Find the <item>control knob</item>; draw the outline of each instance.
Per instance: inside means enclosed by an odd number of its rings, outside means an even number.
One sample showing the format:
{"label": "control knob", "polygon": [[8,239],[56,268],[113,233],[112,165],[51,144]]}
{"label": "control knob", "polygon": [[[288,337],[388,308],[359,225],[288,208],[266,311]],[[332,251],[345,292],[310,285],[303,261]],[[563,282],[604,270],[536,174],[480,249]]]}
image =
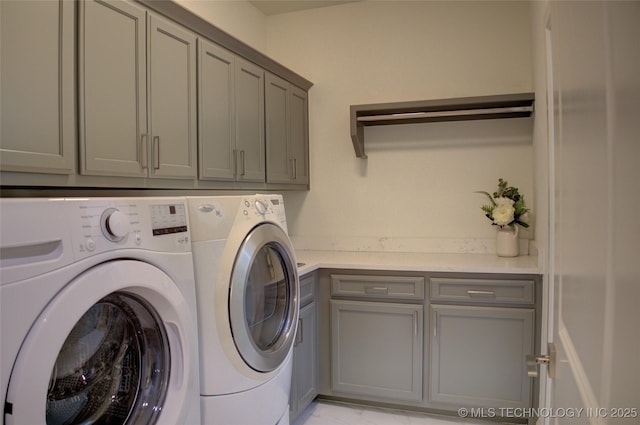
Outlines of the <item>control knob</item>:
{"label": "control knob", "polygon": [[268,206],[263,200],[259,200],[259,199],[255,201],[255,207],[257,211],[260,215],[264,216],[267,211],[268,207]]}
{"label": "control knob", "polygon": [[115,242],[122,240],[129,232],[130,225],[128,217],[125,214],[114,208],[111,208],[104,211],[101,218],[101,225],[102,231],[106,238]]}

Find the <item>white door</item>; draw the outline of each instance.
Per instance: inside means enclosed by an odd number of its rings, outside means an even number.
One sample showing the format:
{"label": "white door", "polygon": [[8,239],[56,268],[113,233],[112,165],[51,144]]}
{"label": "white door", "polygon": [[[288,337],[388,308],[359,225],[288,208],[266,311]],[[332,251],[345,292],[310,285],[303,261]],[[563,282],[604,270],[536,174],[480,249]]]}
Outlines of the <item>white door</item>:
{"label": "white door", "polygon": [[553,51],[553,96],[548,105],[554,108],[554,148],[551,154],[555,172],[555,181],[551,228],[556,228],[551,243],[553,275],[549,277],[553,295],[552,331],[549,337],[558,350],[555,379],[548,381],[550,393],[546,422],[558,424],[594,424],[639,423],[640,413],[640,335],[638,331],[640,291],[640,222],[637,217],[640,209],[640,194],[638,190],[640,149],[640,48],[640,2],[551,2],[551,47]]}
{"label": "white door", "polygon": [[[176,424],[185,420],[188,393],[187,378],[193,374],[187,351],[191,340],[193,322],[181,292],[168,275],[147,263],[131,260],[119,260],[100,264],[80,274],[65,286],[47,306],[34,323],[24,341],[11,373],[5,406],[5,424],[83,424],[87,423],[122,424]],[[56,277],[53,273],[41,278],[43,286]]]}

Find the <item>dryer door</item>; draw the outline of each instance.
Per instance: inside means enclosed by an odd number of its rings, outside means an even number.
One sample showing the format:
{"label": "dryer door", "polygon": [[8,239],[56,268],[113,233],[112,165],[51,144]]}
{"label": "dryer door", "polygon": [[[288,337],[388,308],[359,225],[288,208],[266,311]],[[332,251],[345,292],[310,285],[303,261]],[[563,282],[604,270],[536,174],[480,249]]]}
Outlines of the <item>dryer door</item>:
{"label": "dryer door", "polygon": [[146,263],[130,260],[119,260],[101,264],[76,277],[51,301],[33,325],[22,345],[10,378],[5,409],[5,424],[178,424],[185,404],[185,377],[189,376],[191,365],[185,361],[184,348],[189,341],[190,314],[179,289],[164,272]]}
{"label": "dryer door", "polygon": [[298,318],[299,302],[297,269],[291,243],[285,232],[277,225],[270,223],[263,223],[253,228],[246,237],[237,254],[231,278],[229,305],[229,312],[232,332],[235,345],[244,361],[253,369],[262,372],[273,371],[283,364],[291,349],[294,341]]}

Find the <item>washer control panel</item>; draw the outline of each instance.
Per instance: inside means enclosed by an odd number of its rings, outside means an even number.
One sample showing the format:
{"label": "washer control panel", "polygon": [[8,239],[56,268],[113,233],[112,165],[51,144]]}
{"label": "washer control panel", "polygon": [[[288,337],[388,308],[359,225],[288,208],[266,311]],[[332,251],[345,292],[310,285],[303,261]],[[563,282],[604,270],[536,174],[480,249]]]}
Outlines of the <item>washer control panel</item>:
{"label": "washer control panel", "polygon": [[185,204],[178,204],[170,203],[168,204],[156,204],[150,206],[151,222],[152,234],[155,236],[187,232],[187,214]]}
{"label": "washer control panel", "polygon": [[71,199],[66,200],[67,208],[76,221],[73,227],[74,241],[74,249],[77,255],[81,257],[119,248],[138,248],[163,252],[190,252],[191,245],[186,204],[182,199],[150,197],[151,198],[113,198]]}

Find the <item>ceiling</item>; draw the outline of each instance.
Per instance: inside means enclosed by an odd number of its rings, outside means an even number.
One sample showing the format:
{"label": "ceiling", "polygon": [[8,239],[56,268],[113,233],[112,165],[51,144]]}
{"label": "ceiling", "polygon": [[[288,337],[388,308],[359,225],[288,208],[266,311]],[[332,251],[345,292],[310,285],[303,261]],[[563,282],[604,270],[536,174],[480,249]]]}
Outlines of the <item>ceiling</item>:
{"label": "ceiling", "polygon": [[269,16],[304,10],[312,9],[331,6],[358,1],[361,0],[253,0],[249,2],[260,10],[264,15]]}

